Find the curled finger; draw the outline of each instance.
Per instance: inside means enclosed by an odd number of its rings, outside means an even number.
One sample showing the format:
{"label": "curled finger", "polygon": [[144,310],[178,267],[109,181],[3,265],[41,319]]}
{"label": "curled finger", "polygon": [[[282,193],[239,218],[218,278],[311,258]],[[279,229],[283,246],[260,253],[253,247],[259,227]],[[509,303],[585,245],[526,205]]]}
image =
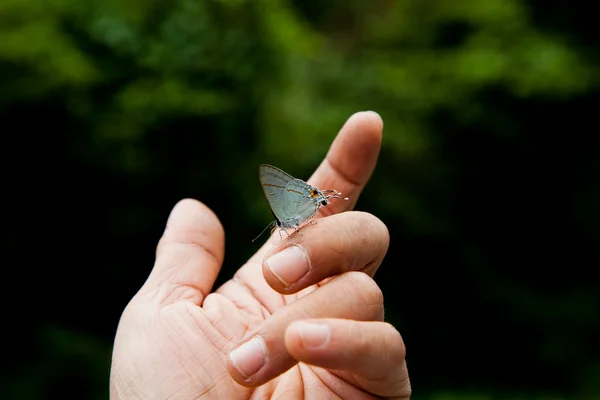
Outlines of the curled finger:
{"label": "curled finger", "polygon": [[255,329],[247,334],[236,348],[230,352],[227,368],[231,376],[240,384],[251,387],[263,384],[291,368],[297,361],[287,350],[284,340],[285,330],[292,322],[309,318],[337,318],[350,319],[362,321],[383,320],[383,297],[381,291],[374,281],[366,274],[359,272],[348,272],[333,279],[326,285],[319,288],[284,308],[277,311]]}
{"label": "curled finger", "polygon": [[363,212],[348,212],[319,219],[316,224],[303,226],[303,235],[294,235],[294,240],[285,241],[269,251],[263,262],[263,275],[271,287],[281,293],[288,294],[297,292],[324,279],[350,271],[362,271],[372,277],[383,260],[389,245],[389,233],[384,223],[373,215]]}

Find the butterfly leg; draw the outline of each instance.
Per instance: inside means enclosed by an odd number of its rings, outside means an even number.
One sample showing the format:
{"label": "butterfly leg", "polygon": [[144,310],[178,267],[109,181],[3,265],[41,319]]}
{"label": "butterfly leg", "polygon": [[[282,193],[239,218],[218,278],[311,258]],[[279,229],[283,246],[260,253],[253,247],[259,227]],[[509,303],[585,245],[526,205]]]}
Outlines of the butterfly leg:
{"label": "butterfly leg", "polygon": [[274,231],[277,229],[277,225],[274,225],[271,230],[270,232],[270,236],[272,236]]}
{"label": "butterfly leg", "polygon": [[281,241],[283,241],[283,237],[281,232],[283,231],[287,236],[288,240],[290,238],[290,234],[287,231],[287,229],[281,228],[279,231],[279,233]]}
{"label": "butterfly leg", "polygon": [[303,236],[302,232],[300,230],[299,226],[295,226],[295,224],[293,227],[295,231],[296,232],[301,236]]}

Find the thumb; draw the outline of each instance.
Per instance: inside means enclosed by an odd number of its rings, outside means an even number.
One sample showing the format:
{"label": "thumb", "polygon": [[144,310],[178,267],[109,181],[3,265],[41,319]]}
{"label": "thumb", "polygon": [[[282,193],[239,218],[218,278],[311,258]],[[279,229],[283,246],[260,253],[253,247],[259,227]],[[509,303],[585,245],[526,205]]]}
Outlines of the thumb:
{"label": "thumb", "polygon": [[192,199],[183,199],[173,209],[168,219],[166,228],[157,248],[155,265],[141,292],[150,292],[163,304],[183,300],[191,301],[200,306],[204,299],[210,292],[221,267],[224,255],[224,234],[223,227],[214,213],[202,203]]}

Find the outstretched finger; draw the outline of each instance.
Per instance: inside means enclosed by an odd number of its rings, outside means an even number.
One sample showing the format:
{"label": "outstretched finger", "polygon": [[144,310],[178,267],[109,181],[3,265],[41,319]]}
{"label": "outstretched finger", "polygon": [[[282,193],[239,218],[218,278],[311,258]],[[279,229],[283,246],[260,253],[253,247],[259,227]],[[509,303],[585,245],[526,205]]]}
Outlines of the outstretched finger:
{"label": "outstretched finger", "polygon": [[319,215],[324,216],[353,209],[362,190],[370,178],[377,162],[382,140],[383,122],[381,118],[376,112],[370,111],[354,113],[346,122],[333,142],[325,158],[308,182],[322,190],[333,189],[343,193],[343,197],[348,197],[350,201],[335,201],[320,209]]}
{"label": "outstretched finger", "polygon": [[350,271],[361,271],[373,277],[387,252],[389,241],[389,233],[384,223],[373,215],[363,212],[351,211],[319,219],[317,225],[309,225],[304,228],[304,234],[293,241],[284,241],[273,248],[265,257],[263,264],[263,274],[268,284],[274,289],[283,294],[295,293],[322,280]]}

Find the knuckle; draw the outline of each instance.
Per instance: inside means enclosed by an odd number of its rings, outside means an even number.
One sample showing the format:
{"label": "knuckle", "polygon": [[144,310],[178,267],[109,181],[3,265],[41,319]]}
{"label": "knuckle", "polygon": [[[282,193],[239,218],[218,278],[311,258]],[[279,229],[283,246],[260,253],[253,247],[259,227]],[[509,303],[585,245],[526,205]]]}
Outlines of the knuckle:
{"label": "knuckle", "polygon": [[326,223],[334,225],[338,233],[335,240],[329,243],[329,248],[337,249],[339,253],[346,254],[353,257],[359,256],[358,259],[383,259],[388,249],[390,240],[389,232],[387,226],[378,218],[370,213],[358,211],[353,211],[336,215]]}
{"label": "knuckle", "polygon": [[376,258],[383,259],[389,247],[390,238],[389,231],[384,222],[372,214],[364,212],[354,212],[353,219],[352,229],[359,234],[355,236],[361,247],[369,249]]}
{"label": "knuckle", "polygon": [[391,361],[395,365],[400,365],[404,363],[406,355],[406,347],[402,337],[399,331],[391,324],[386,322],[384,323],[383,334],[386,339],[387,344],[386,347],[393,350],[388,353]]}
{"label": "knuckle", "polygon": [[403,364],[396,378],[396,383],[394,386],[398,387],[397,397],[398,399],[407,400],[411,398],[412,392],[412,388],[408,371],[405,361]]}
{"label": "knuckle", "polygon": [[360,293],[362,302],[368,306],[374,306],[381,309],[383,313],[383,292],[374,280],[370,276],[362,272],[352,271],[347,273],[348,277],[351,281],[351,285],[361,289],[356,293]]}
{"label": "knuckle", "polygon": [[380,219],[374,216],[371,216],[370,220],[369,220],[373,228],[373,231],[377,232],[377,237],[380,244],[383,244],[384,250],[384,254],[389,247],[390,237],[389,231],[386,224]]}
{"label": "knuckle", "polygon": [[384,333],[381,335],[385,337],[386,359],[386,364],[390,366],[391,370],[396,371],[393,375],[392,380],[393,382],[392,386],[396,388],[397,392],[395,394],[397,399],[410,399],[412,392],[411,385],[406,362],[406,346],[398,330],[392,325],[388,323],[384,323]]}

